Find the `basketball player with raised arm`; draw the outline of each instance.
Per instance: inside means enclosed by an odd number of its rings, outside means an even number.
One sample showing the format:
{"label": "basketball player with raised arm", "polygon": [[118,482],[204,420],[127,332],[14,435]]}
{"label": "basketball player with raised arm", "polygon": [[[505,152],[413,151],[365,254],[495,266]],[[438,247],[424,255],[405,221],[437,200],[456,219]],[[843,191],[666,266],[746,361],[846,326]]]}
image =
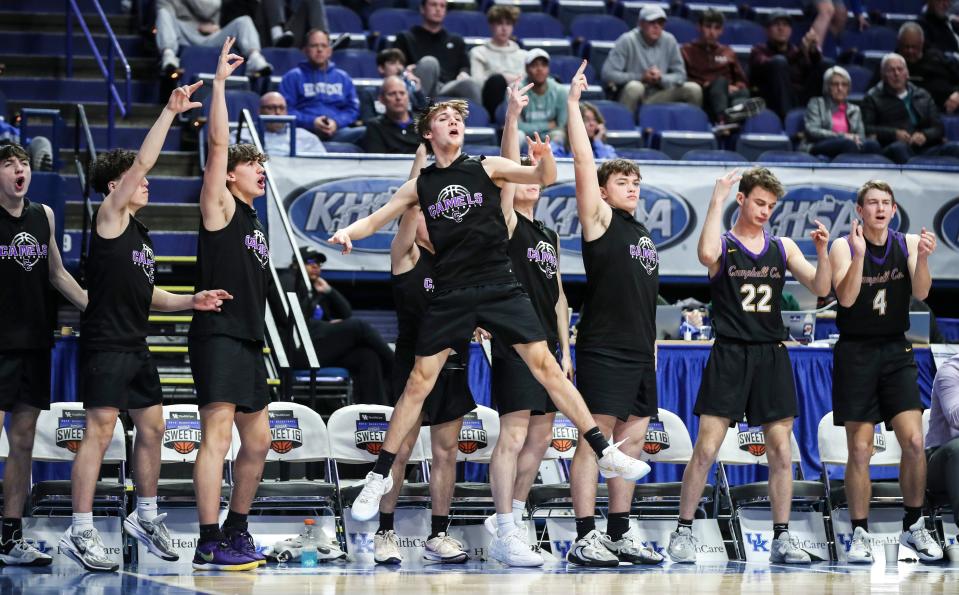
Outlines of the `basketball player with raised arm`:
{"label": "basketball player with raised arm", "polygon": [[511,202],[501,200],[500,187],[507,183],[548,185],[556,179],[555,162],[547,139],[528,139],[530,155],[537,160],[537,166],[522,166],[502,157],[471,157],[462,153],[467,107],[465,101],[455,100],[430,105],[417,120],[417,131],[437,158],[436,162],[423,170],[418,178],[405,183],[381,209],[335,233],[330,241],[344,246],[344,254],[352,250],[352,241],[367,237],[418,202],[424,213],[428,232],[436,253],[434,282],[442,290],[432,299],[417,340],[416,359],[406,387],[394,410],[379,458],[353,508],[352,515],[359,520],[371,519],[377,512],[381,497],[393,487],[390,469],[401,442],[418,423],[424,400],[433,386],[452,348],[469,338],[478,325],[515,348],[538,381],[545,386],[557,408],[570,418],[599,458],[603,474],[635,480],[649,472],[649,465],[625,455],[600,433],[579,394],[547,346],[543,332],[530,299],[511,271],[505,215],[513,210]]}
{"label": "basketball player with raised arm", "polygon": [[879,421],[892,428],[902,449],[899,481],[902,491],[904,510],[900,543],[914,551],[922,561],[942,560],[943,550],[926,526],[926,519],[922,514],[926,484],[926,461],[922,423],[923,406],[918,389],[917,371],[912,346],[903,336],[910,326],[909,307],[911,297],[924,300],[932,287],[928,259],[936,247],[936,236],[922,228],[920,234],[906,234],[890,229],[890,224],[898,209],[893,190],[886,182],[871,179],[858,190],[856,211],[863,223],[853,220],[850,235],[833,243],[830,255],[833,268],[833,280],[839,304],[837,322],[840,338],[834,348],[832,396],[834,423],[845,427],[848,449],[845,483],[853,534],[847,558],[851,563],[872,563],[871,538],[868,533],[868,519],[871,490],[869,462],[873,453],[874,425]]}
{"label": "basketball player with raised arm", "polygon": [[[605,161],[597,170],[578,102],[587,86],[584,61],[571,82],[568,97],[568,137],[574,160],[577,207],[582,230],[582,253],[587,279],[586,289],[577,336],[577,383],[602,432],[612,437],[630,457],[641,454],[650,417],[658,413],[655,365],[655,317],[659,280],[659,256],[647,228],[635,218],[639,198],[641,175],[637,164],[624,158]],[[567,561],[579,565],[599,567],[617,566],[621,561],[636,564],[659,564],[665,558],[650,547],[643,547],[628,526],[635,483],[616,478],[608,480],[609,504],[606,535],[595,529],[596,464],[588,452],[576,451],[571,466],[571,490],[576,519],[577,539],[567,554]]]}
{"label": "basketball player with raised arm", "polygon": [[[773,236],[765,228],[785,190],[779,180],[767,168],[757,167],[740,174],[734,169],[716,181],[698,245],[699,260],[708,270],[713,305],[712,324],[716,334],[693,411],[701,418],[693,455],[683,474],[678,530],[671,534],[667,552],[674,562],[696,562],[696,541],[691,526],[710,469],[730,425],[745,418],[750,426],[763,426],[769,471],[769,488],[774,532],[769,561],[773,563],[810,563],[811,557],[793,543],[787,530],[792,502],[791,438],[794,419],[798,413],[793,373],[787,348],[782,343],[789,336],[781,318],[781,299],[787,269],[803,285],[818,296],[827,296],[831,287],[831,271],[827,251],[829,232],[818,220],[810,235],[817,253],[817,267],[810,265],[793,239]],[[738,216],[731,230],[723,234],[721,224],[725,202],[737,180]]]}

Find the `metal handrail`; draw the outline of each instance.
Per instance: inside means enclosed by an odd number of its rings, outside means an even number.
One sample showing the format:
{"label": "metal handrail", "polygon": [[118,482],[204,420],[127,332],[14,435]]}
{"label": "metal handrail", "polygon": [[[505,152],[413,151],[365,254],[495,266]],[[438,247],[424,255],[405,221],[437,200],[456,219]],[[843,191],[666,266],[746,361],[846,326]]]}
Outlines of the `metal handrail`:
{"label": "metal handrail", "polygon": [[[115,122],[114,107],[118,108],[123,118],[128,115],[131,103],[132,73],[130,66],[98,0],[91,0],[102,21],[109,40],[106,63],[100,53],[76,0],[67,0],[66,13],[66,36],[65,40],[67,60],[66,65],[66,78],[73,78],[73,20],[71,16],[76,18],[87,40],[93,55],[106,82],[108,127],[107,132],[107,145],[113,147]],[[114,61],[118,56],[125,73],[124,97],[122,99],[115,83]]]}
{"label": "metal handrail", "polygon": [[51,122],[52,134],[50,139],[52,151],[52,164],[54,172],[59,172],[61,165],[59,150],[60,146],[60,140],[64,124],[61,114],[59,109],[29,108],[23,108],[20,113],[21,141],[24,145],[29,137],[28,133],[29,119],[31,116],[43,118],[51,118]]}
{"label": "metal handrail", "polygon": [[[80,183],[83,196],[82,224],[81,241],[79,260],[79,269],[81,282],[84,281],[90,227],[93,220],[93,209],[90,199],[90,183],[86,168],[95,161],[97,154],[83,104],[76,104],[75,116],[74,157],[75,166]],[[85,152],[87,159],[85,164],[81,158],[81,146],[85,142]]]}

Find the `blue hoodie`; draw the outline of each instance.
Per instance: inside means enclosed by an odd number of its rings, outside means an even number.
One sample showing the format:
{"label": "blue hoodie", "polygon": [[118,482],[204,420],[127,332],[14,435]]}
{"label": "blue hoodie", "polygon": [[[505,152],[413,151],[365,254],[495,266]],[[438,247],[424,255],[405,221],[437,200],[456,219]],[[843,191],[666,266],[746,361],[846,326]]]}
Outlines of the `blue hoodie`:
{"label": "blue hoodie", "polygon": [[359,115],[359,103],[355,87],[349,75],[344,71],[335,67],[332,61],[328,62],[326,69],[316,68],[308,61],[304,61],[283,76],[279,90],[286,100],[289,114],[296,116],[297,126],[313,131],[315,118],[325,115],[336,121],[339,130],[355,122]]}

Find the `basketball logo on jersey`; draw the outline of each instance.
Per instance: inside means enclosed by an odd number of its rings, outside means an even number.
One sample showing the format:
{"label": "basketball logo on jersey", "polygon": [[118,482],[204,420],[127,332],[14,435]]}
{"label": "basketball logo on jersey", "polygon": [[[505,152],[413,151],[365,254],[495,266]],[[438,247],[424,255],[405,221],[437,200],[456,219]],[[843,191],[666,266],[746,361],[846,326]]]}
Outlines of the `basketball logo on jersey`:
{"label": "basketball logo on jersey", "polygon": [[354,442],[357,448],[365,451],[373,455],[378,455],[382,447],[389,424],[384,413],[372,413],[360,412],[359,418],[356,422],[356,430],[354,434]]}
{"label": "basketball logo on jersey", "polygon": [[72,453],[76,453],[83,438],[85,432],[86,420],[86,412],[83,410],[71,410],[67,409],[62,411],[55,434],[55,442],[58,447],[67,449]]}
{"label": "basketball logo on jersey", "polygon": [[41,245],[38,241],[32,234],[25,232],[20,232],[14,236],[9,245],[0,245],[0,259],[14,259],[26,271],[30,271],[43,259],[47,258],[48,254],[48,248],[46,244]]}
{"label": "basketball logo on jersey", "polygon": [[251,251],[260,264],[261,268],[266,268],[269,261],[270,255],[269,247],[264,233],[260,229],[255,229],[252,234],[246,235],[244,241],[245,247]]}
{"label": "basketball logo on jersey", "polygon": [[434,290],[434,283],[432,277],[425,277],[423,283],[423,287],[426,292],[432,293]]}
{"label": "basketball logo on jersey", "polygon": [[181,455],[189,454],[200,447],[202,436],[201,425],[197,412],[185,411],[171,411],[169,418],[165,420],[165,426],[163,438],[163,446],[174,450]]}
{"label": "basketball logo on jersey", "polygon": [[268,411],[268,415],[271,433],[271,449],[280,454],[285,454],[296,448],[302,447],[303,441],[302,431],[299,425],[299,421],[295,416],[292,410],[277,410],[275,411]]}
{"label": "basketball logo on jersey", "polygon": [[461,222],[466,215],[473,206],[480,206],[484,203],[482,193],[471,194],[468,189],[460,185],[448,185],[440,192],[435,203],[428,207],[429,216],[434,220],[441,216],[457,223]]}
{"label": "basketball logo on jersey", "polygon": [[564,453],[569,451],[577,446],[578,441],[579,431],[568,418],[557,415],[552,428],[552,437],[550,445],[556,452]]}
{"label": "basketball logo on jersey", "polygon": [[748,452],[754,456],[761,457],[766,453],[766,449],[764,433],[760,426],[750,426],[746,423],[740,422],[736,425],[738,430],[737,437],[738,447],[742,450]]}
{"label": "basketball logo on jersey", "polygon": [[463,424],[459,433],[458,446],[459,451],[465,454],[472,454],[488,445],[488,432],[484,427],[483,420],[479,418],[477,413],[475,411],[465,414],[463,420]]}
{"label": "basketball logo on jersey", "polygon": [[557,269],[557,261],[556,252],[554,246],[546,241],[539,241],[535,247],[527,249],[527,257],[529,261],[535,264],[547,279],[551,279],[556,275]]}
{"label": "basketball logo on jersey", "polygon": [[666,430],[663,423],[658,416],[653,416],[650,420],[647,429],[643,449],[647,454],[654,455],[670,447],[670,443],[669,434]]}
{"label": "basketball logo on jersey", "polygon": [[638,244],[629,244],[629,250],[630,256],[634,259],[638,260],[649,275],[657,268],[659,261],[658,253],[654,244],[648,236],[644,236],[639,239]]}
{"label": "basketball logo on jersey", "polygon": [[154,285],[155,273],[155,256],[152,248],[144,243],[141,250],[134,250],[132,253],[132,262],[141,269],[147,277],[151,285]]}

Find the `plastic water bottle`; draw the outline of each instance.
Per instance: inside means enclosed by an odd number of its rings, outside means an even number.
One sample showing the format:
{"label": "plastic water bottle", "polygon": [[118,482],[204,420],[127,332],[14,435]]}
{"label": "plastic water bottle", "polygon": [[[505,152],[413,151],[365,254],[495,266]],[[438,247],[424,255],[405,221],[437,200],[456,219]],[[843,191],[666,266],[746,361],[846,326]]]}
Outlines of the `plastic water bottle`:
{"label": "plastic water bottle", "polygon": [[300,558],[302,567],[316,567],[318,562],[318,554],[317,547],[319,541],[314,519],[304,519],[304,529],[302,535],[302,545]]}

